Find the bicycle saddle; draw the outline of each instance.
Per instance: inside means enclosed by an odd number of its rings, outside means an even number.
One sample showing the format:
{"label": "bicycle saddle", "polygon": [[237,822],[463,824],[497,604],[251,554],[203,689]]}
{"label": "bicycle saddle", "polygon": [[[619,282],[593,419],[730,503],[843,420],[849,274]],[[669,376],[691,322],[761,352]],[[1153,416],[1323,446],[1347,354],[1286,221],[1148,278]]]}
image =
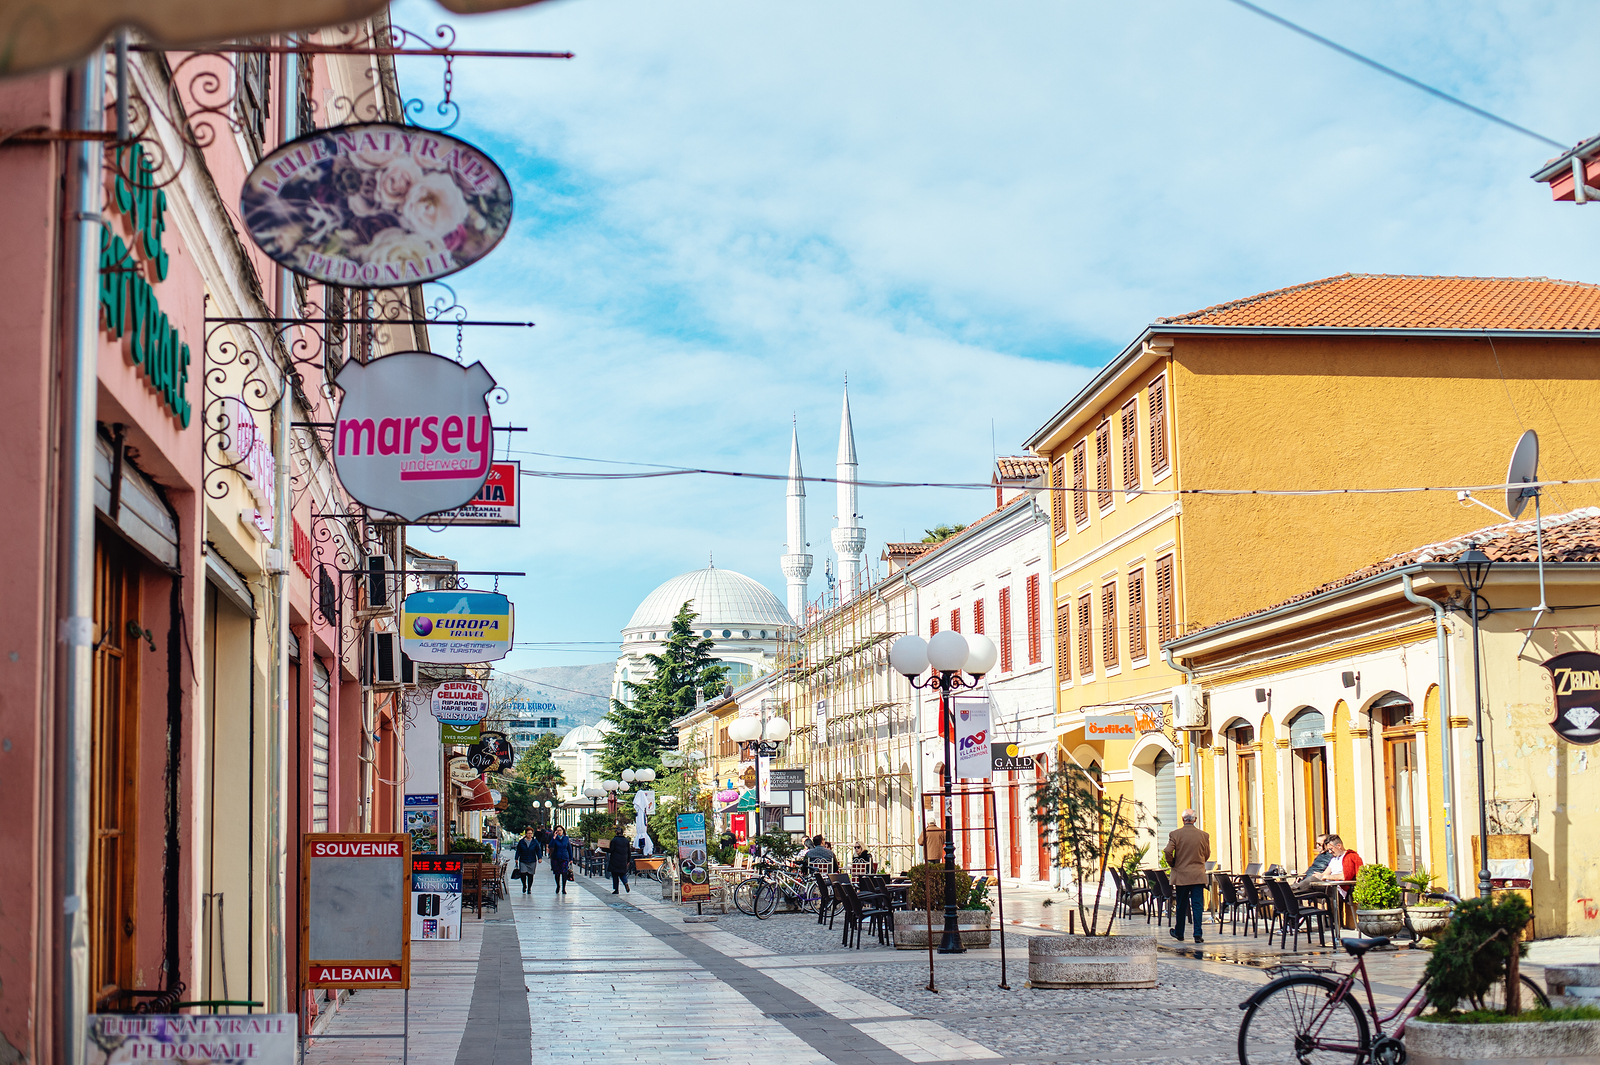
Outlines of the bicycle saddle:
{"label": "bicycle saddle", "polygon": [[1385,946],[1391,942],[1390,937],[1384,936],[1366,938],[1362,937],[1344,937],[1339,941],[1349,954],[1355,957],[1359,957],[1369,950]]}

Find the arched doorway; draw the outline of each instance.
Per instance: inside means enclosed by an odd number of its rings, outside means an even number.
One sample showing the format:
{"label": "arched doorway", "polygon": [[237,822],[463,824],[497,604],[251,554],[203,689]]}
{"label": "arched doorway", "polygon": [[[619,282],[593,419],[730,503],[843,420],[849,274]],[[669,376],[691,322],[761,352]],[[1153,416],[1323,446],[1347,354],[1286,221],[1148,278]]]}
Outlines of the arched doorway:
{"label": "arched doorway", "polygon": [[1393,868],[1399,873],[1414,872],[1422,863],[1423,845],[1420,812],[1424,799],[1412,702],[1406,695],[1389,690],[1369,704],[1368,713],[1374,727],[1382,727],[1384,783],[1387,811],[1389,855]]}
{"label": "arched doorway", "polygon": [[1290,746],[1292,752],[1291,779],[1288,783],[1293,788],[1294,814],[1292,826],[1297,832],[1296,855],[1310,862],[1316,855],[1316,840],[1330,831],[1328,791],[1328,771],[1325,734],[1328,730],[1324,715],[1314,708],[1306,707],[1295,714],[1289,722]]}
{"label": "arched doorway", "polygon": [[1155,779],[1155,812],[1161,823],[1158,841],[1178,827],[1176,772],[1176,759],[1164,750],[1158,753],[1153,763]]}

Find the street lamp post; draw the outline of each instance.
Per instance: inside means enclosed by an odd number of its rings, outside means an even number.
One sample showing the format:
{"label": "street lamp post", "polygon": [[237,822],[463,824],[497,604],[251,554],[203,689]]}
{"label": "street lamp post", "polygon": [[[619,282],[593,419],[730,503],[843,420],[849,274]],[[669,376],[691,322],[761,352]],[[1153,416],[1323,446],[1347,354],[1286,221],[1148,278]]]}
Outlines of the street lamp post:
{"label": "street lamp post", "polygon": [[782,717],[769,717],[767,713],[767,703],[763,700],[758,716],[741,718],[733,722],[728,729],[728,738],[740,744],[742,750],[753,750],[756,764],[757,824],[757,835],[764,831],[764,811],[761,804],[761,762],[763,758],[776,756],[778,745],[789,737],[791,730],[790,722]]}
{"label": "street lamp post", "polygon": [[[953,780],[956,770],[952,692],[961,688],[975,688],[995,663],[998,652],[993,642],[981,634],[966,636],[954,630],[946,630],[925,641],[917,635],[906,635],[897,640],[890,652],[890,663],[916,689],[935,687],[939,693],[944,752],[944,770],[943,774],[945,883],[944,890],[944,926],[939,953],[960,953],[965,951],[959,933],[954,838],[950,823],[953,804]],[[925,680],[920,676],[931,667],[932,672]],[[970,675],[970,679],[962,680],[963,670]]]}
{"label": "street lamp post", "polygon": [[1474,698],[1476,738],[1477,777],[1479,797],[1479,858],[1478,881],[1479,897],[1489,898],[1492,888],[1487,854],[1488,836],[1483,716],[1481,691],[1480,632],[1480,593],[1486,582],[1492,562],[1478,547],[1476,543],[1468,542],[1466,550],[1456,559],[1455,568],[1468,590],[1473,642]]}

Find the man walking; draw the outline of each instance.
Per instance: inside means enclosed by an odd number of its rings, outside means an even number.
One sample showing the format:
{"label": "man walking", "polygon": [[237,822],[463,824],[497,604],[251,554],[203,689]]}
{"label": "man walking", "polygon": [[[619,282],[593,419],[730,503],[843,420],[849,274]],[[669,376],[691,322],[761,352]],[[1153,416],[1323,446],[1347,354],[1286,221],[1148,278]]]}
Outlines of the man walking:
{"label": "man walking", "polygon": [[1180,942],[1184,939],[1185,918],[1192,913],[1195,943],[1203,943],[1201,923],[1206,875],[1205,864],[1210,855],[1210,835],[1196,827],[1197,815],[1196,810],[1188,809],[1182,813],[1183,826],[1170,834],[1164,853],[1171,870],[1171,881],[1176,890],[1176,916],[1171,935]]}

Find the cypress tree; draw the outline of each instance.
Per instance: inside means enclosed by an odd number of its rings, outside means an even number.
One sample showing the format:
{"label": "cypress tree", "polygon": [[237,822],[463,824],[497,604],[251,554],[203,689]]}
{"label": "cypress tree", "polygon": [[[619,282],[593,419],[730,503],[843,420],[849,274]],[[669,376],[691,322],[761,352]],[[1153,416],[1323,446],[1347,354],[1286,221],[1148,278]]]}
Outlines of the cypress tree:
{"label": "cypress tree", "polygon": [[662,652],[645,656],[652,668],[651,676],[642,682],[625,681],[629,701],[614,700],[607,716],[613,727],[606,735],[601,754],[601,767],[612,779],[619,779],[623,770],[649,767],[661,772],[660,751],[677,749],[677,734],[670,722],[694,709],[698,698],[718,695],[726,682],[727,668],[712,656],[713,640],[697,636],[691,626],[698,616],[686,601],[674,618]]}

